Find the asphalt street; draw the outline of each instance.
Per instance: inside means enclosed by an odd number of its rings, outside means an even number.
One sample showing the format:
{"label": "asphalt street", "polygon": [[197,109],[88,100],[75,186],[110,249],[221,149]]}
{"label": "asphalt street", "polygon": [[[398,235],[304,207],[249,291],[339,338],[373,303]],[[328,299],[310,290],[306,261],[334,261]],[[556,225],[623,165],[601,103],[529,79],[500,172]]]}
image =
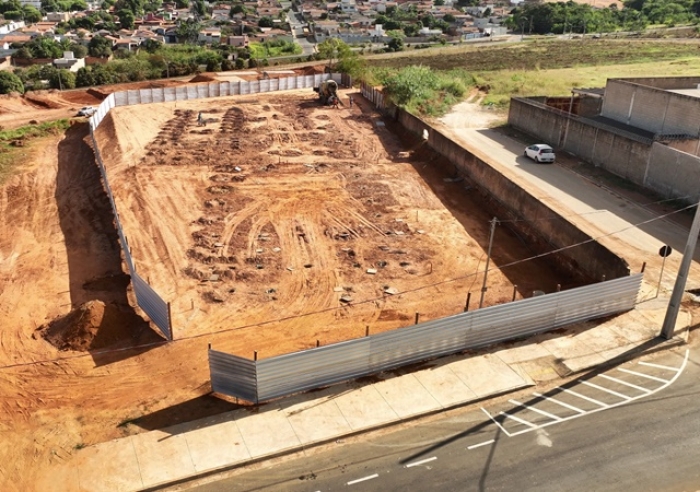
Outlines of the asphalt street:
{"label": "asphalt street", "polygon": [[315,450],[308,450],[304,457],[286,460],[195,488],[198,492],[240,491],[432,491],[509,491],[513,490],[562,491],[679,491],[700,489],[700,416],[697,411],[700,375],[700,350],[681,348],[654,356],[647,356],[598,373],[583,375],[564,385],[543,390],[529,390],[482,407],[452,411],[444,416],[390,431],[361,436]]}

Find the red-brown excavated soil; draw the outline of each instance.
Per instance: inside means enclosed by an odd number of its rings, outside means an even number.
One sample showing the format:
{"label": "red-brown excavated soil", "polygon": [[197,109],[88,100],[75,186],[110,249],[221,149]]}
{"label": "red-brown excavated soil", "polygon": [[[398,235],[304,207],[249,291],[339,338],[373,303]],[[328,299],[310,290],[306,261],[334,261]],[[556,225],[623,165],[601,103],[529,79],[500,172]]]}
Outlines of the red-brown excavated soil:
{"label": "red-brown excavated soil", "polygon": [[[421,142],[401,141],[378,115],[365,106],[349,107],[347,95],[342,109],[319,106],[311,89],[296,92],[150,105],[121,107],[112,111],[97,133],[120,214],[139,272],[171,304],[176,339],[207,335],[216,348],[251,357],[255,349],[262,358],[359,336],[368,328],[373,333],[411,325],[417,312],[421,319],[432,319],[462,312],[467,293],[480,290],[491,217],[465,182],[451,182],[434,161],[437,157],[420,149]],[[504,271],[491,272],[486,306],[511,300],[515,283],[521,296],[530,296],[533,290],[550,291],[562,281],[545,263],[527,262]],[[499,265],[532,255],[506,229],[499,229],[492,260]],[[196,125],[199,112],[211,122],[205,126]]]}
{"label": "red-brown excavated soil", "polygon": [[[257,349],[262,357],[364,335],[367,325],[372,333],[412,325],[416,311],[423,321],[462,311],[467,293],[480,290],[491,216],[464,182],[452,182],[418,142],[398,137],[391,126],[353,94],[359,105],[337,109],[320,107],[312,90],[120,109],[101,127],[98,135],[139,272],[172,304],[176,342],[166,343],[140,318],[122,263],[112,213],[95,164],[86,123],[72,126],[67,132],[24,147],[29,162],[0,186],[0,491],[58,490],[83,446],[231,409],[231,404],[210,397],[207,345],[248,356]],[[490,275],[486,304],[510,301],[514,282],[521,296],[566,281],[541,262],[528,262]],[[20,125],[32,120],[47,121],[72,109],[41,109],[22,98],[0,98],[0,125]],[[530,255],[518,239],[499,227],[495,239],[492,265],[502,265]],[[213,122],[202,128],[195,125],[198,111]],[[44,325],[52,343],[34,333]]]}
{"label": "red-brown excavated soil", "polygon": [[[130,309],[121,309],[118,305],[97,300],[92,300],[81,305],[66,315],[62,316],[39,328],[35,336],[41,336],[52,345],[63,351],[69,350],[84,352],[112,347],[126,339],[130,340],[135,339],[144,331],[148,329],[147,323]],[[125,333],[124,326],[132,327],[133,332]]]}

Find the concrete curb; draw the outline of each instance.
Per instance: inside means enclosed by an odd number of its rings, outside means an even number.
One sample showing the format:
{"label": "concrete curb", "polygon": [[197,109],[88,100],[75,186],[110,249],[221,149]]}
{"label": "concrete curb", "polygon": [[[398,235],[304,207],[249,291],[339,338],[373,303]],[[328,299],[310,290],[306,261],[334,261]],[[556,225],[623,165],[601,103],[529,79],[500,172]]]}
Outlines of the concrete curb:
{"label": "concrete curb", "polygon": [[489,395],[449,406],[439,409],[380,424],[348,433],[338,435],[312,443],[294,447],[271,454],[247,460],[247,461],[208,470],[175,480],[146,488],[139,489],[139,492],[151,492],[169,490],[169,488],[187,484],[194,481],[266,461],[322,446],[344,438],[348,438],[392,427],[450,411],[459,408],[493,399],[519,391],[525,388],[536,386],[535,384],[524,384]]}

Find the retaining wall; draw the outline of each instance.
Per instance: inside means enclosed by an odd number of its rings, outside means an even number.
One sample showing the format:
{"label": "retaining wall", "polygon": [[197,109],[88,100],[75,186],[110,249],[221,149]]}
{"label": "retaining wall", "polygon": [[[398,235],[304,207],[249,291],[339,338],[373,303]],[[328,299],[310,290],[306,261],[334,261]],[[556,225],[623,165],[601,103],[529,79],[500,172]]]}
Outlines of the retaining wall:
{"label": "retaining wall", "polygon": [[557,264],[575,277],[599,280],[603,278],[612,279],[629,275],[629,268],[627,263],[522,188],[466,149],[453,141],[425,122],[403,110],[398,110],[398,122],[411,133],[421,136],[426,128],[429,133],[428,143],[430,147],[450,161],[460,173],[464,173],[499,210],[500,218],[506,219],[522,219],[509,225],[514,229],[539,251],[563,250],[551,257]]}
{"label": "retaining wall", "polygon": [[603,168],[636,184],[651,189],[665,198],[681,199],[690,202],[696,202],[700,197],[700,188],[695,185],[700,164],[700,158],[640,136],[590,120],[580,118],[547,106],[529,98],[512,98],[508,121],[510,125],[543,141],[559,149],[575,155],[590,163]]}

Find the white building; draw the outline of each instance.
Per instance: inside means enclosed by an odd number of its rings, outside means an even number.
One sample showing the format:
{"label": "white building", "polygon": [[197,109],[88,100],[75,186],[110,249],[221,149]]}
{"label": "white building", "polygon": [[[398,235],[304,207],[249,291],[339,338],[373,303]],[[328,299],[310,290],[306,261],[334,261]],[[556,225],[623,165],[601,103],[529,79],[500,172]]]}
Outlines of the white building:
{"label": "white building", "polygon": [[85,62],[84,58],[79,59],[75,57],[73,51],[65,51],[62,58],[56,59],[53,60],[53,64],[56,68],[61,69],[66,69],[72,72],[77,72],[81,68],[85,67]]}

